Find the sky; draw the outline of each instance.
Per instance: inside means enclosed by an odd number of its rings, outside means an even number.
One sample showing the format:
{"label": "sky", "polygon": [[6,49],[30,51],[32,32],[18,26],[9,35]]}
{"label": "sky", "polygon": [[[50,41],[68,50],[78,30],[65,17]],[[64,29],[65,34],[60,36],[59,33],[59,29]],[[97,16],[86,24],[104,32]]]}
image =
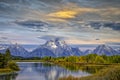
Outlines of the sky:
{"label": "sky", "polygon": [[[46,40],[52,39],[59,38],[66,41],[66,43],[71,44],[69,45],[80,44],[107,44],[120,45],[120,0],[0,0],[0,43],[15,44],[15,43],[22,44],[42,44],[46,42]],[[103,26],[106,22],[108,26]],[[98,25],[97,27],[96,25],[92,23],[97,23]]]}

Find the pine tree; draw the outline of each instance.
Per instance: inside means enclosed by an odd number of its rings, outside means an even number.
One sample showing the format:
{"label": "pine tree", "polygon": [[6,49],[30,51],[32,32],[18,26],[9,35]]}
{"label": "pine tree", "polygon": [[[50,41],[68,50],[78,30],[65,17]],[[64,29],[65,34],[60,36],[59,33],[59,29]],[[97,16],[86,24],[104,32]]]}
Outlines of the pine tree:
{"label": "pine tree", "polygon": [[8,66],[9,61],[11,60],[11,56],[10,51],[8,48],[5,53],[5,66]]}

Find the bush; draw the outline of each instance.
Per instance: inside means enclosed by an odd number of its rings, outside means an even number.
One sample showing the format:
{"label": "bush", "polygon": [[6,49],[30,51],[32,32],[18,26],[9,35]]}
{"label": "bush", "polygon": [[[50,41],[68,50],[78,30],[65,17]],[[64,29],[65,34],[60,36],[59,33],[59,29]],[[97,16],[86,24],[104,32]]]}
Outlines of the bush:
{"label": "bush", "polygon": [[15,62],[11,61],[13,62],[9,62],[8,65],[8,67],[13,70],[18,71],[20,70],[18,66]]}

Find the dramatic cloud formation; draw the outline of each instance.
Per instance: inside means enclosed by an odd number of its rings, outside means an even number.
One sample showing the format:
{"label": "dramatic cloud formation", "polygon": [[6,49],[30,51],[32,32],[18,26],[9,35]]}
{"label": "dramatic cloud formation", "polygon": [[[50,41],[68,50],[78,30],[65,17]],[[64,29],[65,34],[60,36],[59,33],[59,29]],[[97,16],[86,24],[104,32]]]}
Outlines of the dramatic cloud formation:
{"label": "dramatic cloud formation", "polygon": [[120,42],[120,4],[120,0],[0,0],[0,43],[9,43],[30,44],[42,44],[47,40],[51,39],[58,38],[58,37],[65,40],[68,44],[96,44],[111,43],[119,44]]}
{"label": "dramatic cloud formation", "polygon": [[48,16],[58,18],[75,18],[75,16],[77,13],[73,11],[61,11],[57,12],[48,14]]}

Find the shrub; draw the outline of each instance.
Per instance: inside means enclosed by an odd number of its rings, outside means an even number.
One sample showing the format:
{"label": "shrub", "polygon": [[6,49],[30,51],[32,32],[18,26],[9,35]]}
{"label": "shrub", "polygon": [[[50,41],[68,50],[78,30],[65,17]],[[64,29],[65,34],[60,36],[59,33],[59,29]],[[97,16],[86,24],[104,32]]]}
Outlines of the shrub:
{"label": "shrub", "polygon": [[15,62],[12,61],[8,63],[8,67],[13,70],[18,71],[20,70],[18,66]]}

